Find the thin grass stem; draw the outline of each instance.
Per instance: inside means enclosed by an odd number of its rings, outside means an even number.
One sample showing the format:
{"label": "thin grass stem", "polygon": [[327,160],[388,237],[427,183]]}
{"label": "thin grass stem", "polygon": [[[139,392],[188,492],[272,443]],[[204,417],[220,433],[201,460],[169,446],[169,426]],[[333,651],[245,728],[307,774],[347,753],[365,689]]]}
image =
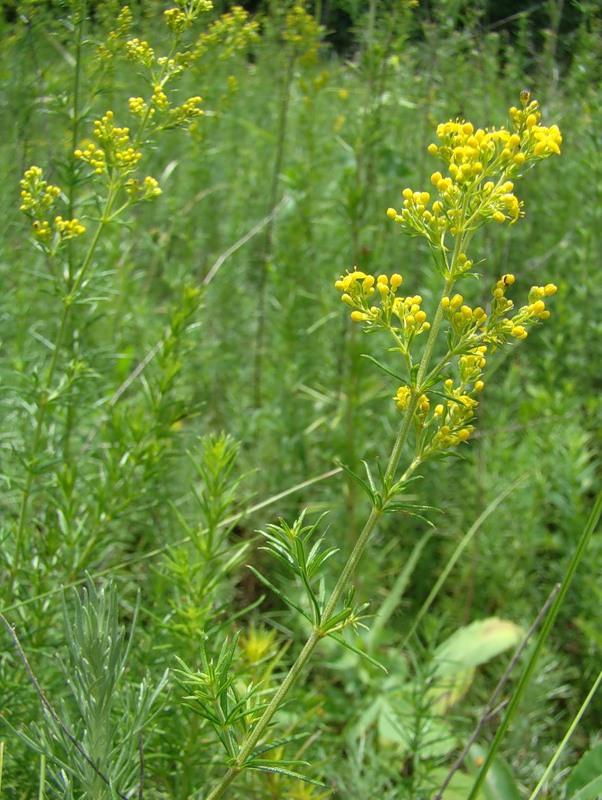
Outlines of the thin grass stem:
{"label": "thin grass stem", "polygon": [[504,717],[498,729],[481,769],[466,800],[476,800],[504,736],[517,710],[525,691],[534,672],[540,656],[569,590],[578,568],[585,554],[586,549],[602,515],[602,490],[597,497],[588,520],[583,530],[576,548],[568,565],[558,593],[555,598],[543,625],[542,630],[528,661],[521,675],[515,691],[509,703]]}

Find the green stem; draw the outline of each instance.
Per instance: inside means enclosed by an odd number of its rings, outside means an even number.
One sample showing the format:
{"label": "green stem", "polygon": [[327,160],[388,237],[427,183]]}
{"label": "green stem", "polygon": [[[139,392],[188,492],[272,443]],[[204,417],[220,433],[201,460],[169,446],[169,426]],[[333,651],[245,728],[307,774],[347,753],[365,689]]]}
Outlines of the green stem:
{"label": "green stem", "polygon": [[16,536],[15,552],[11,575],[13,583],[20,567],[25,529],[28,519],[29,505],[34,484],[35,472],[34,468],[40,447],[45,420],[49,405],[49,395],[57,368],[59,355],[62,349],[69,319],[76,293],[80,289],[91,263],[103,230],[107,223],[119,188],[118,183],[109,187],[105,209],[99,222],[81,267],[74,279],[69,293],[63,297],[63,309],[49,367],[43,387],[40,392],[31,452],[28,462],[26,479],[21,500]]}
{"label": "green stem", "polygon": [[206,800],[217,800],[223,796],[225,791],[243,769],[247,759],[274,715],[280,707],[286,695],[294,683],[312,654],[317,644],[323,636],[320,630],[314,629],[296,660],[247,740],[241,749],[235,763],[228,770],[218,785],[207,795]]}
{"label": "green stem", "polygon": [[[419,396],[423,391],[423,385],[434,350],[439,331],[443,318],[443,310],[442,299],[450,294],[452,288],[455,282],[455,278],[447,278],[440,300],[438,304],[425,347],[416,378],[416,392]],[[454,254],[454,262],[461,250]]]}
{"label": "green stem", "polygon": [[567,568],[560,590],[556,596],[544,623],[538,640],[532,652],[528,663],[522,673],[514,694],[509,703],[504,717],[497,731],[488,753],[467,800],[476,800],[503,738],[516,712],[523,695],[534,671],[542,651],[571,585],[578,567],[582,560],[590,540],[602,514],[602,490],[597,497],[589,518],[584,528],[577,546]]}
{"label": "green stem", "polygon": [[[71,111],[72,120],[71,154],[77,149],[80,133],[80,104],[83,34],[85,17],[85,0],[80,0],[77,10],[77,21],[75,48],[75,63],[73,81],[73,95]],[[67,399],[62,448],[64,464],[71,464],[71,434],[75,426],[76,405],[70,397]],[[75,218],[76,198],[76,184],[73,161],[70,162],[67,207],[67,219]],[[68,287],[71,288],[74,268],[74,252],[73,241],[68,241],[67,246],[67,261]],[[73,352],[73,334],[72,329],[69,333],[70,340],[69,347]]]}
{"label": "green stem", "polygon": [[[265,230],[264,243],[258,278],[257,325],[254,347],[253,384],[253,398],[254,408],[258,409],[261,405],[261,401],[263,377],[263,355],[265,332],[265,321],[268,274],[268,263],[272,256],[275,224],[275,216],[271,216]],[[291,50],[288,57],[279,108],[277,130],[276,153],[270,184],[268,214],[276,207],[279,184],[284,160],[290,102],[296,56],[295,50]]]}
{"label": "green stem", "polygon": [[528,800],[536,800],[562,754],[565,748],[580,722],[585,712],[589,706],[602,682],[602,671],[600,671],[594,683],[576,715],[550,761],[540,780],[530,796]]}
{"label": "green stem", "polygon": [[[242,746],[236,759],[216,787],[207,795],[206,800],[219,800],[230,785],[245,767],[247,761],[288,693],[311,658],[315,649],[328,630],[328,625],[375,529],[380,518],[384,512],[384,507],[373,507],[368,518],[324,608],[321,627],[313,629],[305,645],[252,731]],[[385,490],[389,487],[397,471],[403,448],[411,429],[415,412],[420,394],[420,386],[428,369],[428,365],[433,353],[443,316],[443,306],[439,303],[418,371],[416,389],[404,414],[386,469],[383,482]],[[420,460],[415,457],[402,477],[406,478],[418,467]],[[442,297],[447,296],[453,284],[453,279],[447,279]],[[387,499],[385,495],[383,499],[385,505]]]}

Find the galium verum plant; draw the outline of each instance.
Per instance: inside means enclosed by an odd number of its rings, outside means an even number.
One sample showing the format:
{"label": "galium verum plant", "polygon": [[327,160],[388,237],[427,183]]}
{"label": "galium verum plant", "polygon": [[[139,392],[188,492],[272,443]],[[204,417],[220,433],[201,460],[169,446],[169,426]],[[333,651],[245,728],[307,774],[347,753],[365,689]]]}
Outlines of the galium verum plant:
{"label": "galium verum plant", "polygon": [[[119,59],[129,62],[138,73],[144,87],[142,94],[129,97],[127,111],[107,109],[96,116],[89,136],[82,139],[79,130],[84,116],[74,110],[74,150],[66,159],[68,188],[49,182],[45,169],[35,164],[25,171],[21,184],[21,210],[30,220],[33,241],[46,265],[48,277],[60,302],[53,331],[46,334],[53,347],[35,386],[35,399],[30,405],[33,421],[32,432],[19,457],[24,469],[13,550],[8,560],[13,591],[17,591],[20,574],[30,548],[27,540],[30,520],[35,512],[34,498],[56,465],[55,451],[61,448],[67,453],[77,423],[86,424],[76,412],[75,391],[85,377],[89,384],[94,372],[88,360],[72,351],[72,330],[97,302],[99,275],[106,257],[105,244],[122,224],[131,224],[136,205],[158,199],[162,191],[156,178],[144,172],[145,155],[166,130],[195,128],[203,114],[200,96],[180,98],[179,79],[196,65],[209,45],[206,38],[216,25],[194,38],[193,29],[197,19],[213,8],[209,0],[176,3],[163,14],[169,40],[164,54],[158,54],[148,41],[132,36],[133,14],[128,6],[123,7],[105,41],[98,46],[96,53],[100,71]],[[235,24],[240,30],[237,48],[255,33],[244,15],[224,21],[214,37],[224,38]],[[190,286],[184,304],[192,309],[200,303],[200,291]],[[63,411],[64,421],[58,423],[65,429],[56,434],[62,444],[54,444],[49,440]],[[162,343],[162,357],[167,353],[170,343],[167,337]],[[83,25],[83,16],[78,15],[78,24]]]}
{"label": "galium verum plant", "polygon": [[[206,657],[204,671],[195,673],[183,664],[182,678],[204,719],[216,718],[211,702],[233,711],[215,723],[218,739],[228,738],[225,775],[207,796],[207,800],[217,800],[244,769],[279,771],[266,755],[277,746],[266,734],[274,716],[297,678],[304,672],[317,644],[326,636],[357,652],[355,646],[343,636],[345,629],[361,624],[364,607],[354,605],[353,592],[347,585],[382,514],[400,510],[411,513],[421,509],[404,501],[403,495],[417,468],[427,460],[453,454],[472,434],[479,393],[483,391],[487,354],[528,336],[529,328],[550,316],[545,302],[557,291],[553,284],[531,287],[525,304],[517,308],[508,295],[515,282],[514,274],[504,274],[494,284],[489,308],[471,307],[455,289],[457,282],[474,273],[470,247],[475,232],[489,222],[513,225],[523,214],[523,204],[514,193],[514,182],[539,161],[559,153],[562,139],[558,126],[541,126],[539,106],[526,90],[520,94],[520,107],[510,108],[511,128],[476,129],[472,123],[458,119],[437,126],[438,143],[429,144],[428,152],[442,164],[430,177],[436,194],[405,188],[401,210],[389,208],[387,214],[408,235],[425,237],[443,285],[436,307],[427,313],[420,295],[401,296],[402,275],[369,275],[357,268],[335,281],[343,302],[350,308],[352,321],[362,324],[367,332],[385,331],[392,337],[401,375],[382,364],[386,372],[400,379],[394,400],[401,414],[399,429],[387,466],[375,477],[367,466],[367,480],[347,470],[370,498],[371,512],[330,594],[324,588],[323,565],[337,550],[324,544],[325,536],[313,540],[318,524],[306,525],[303,516],[291,526],[283,521],[264,532],[265,548],[292,574],[306,600],[281,589],[255,571],[258,578],[311,625],[309,637],[284,679],[257,703],[252,700],[253,690],[243,698],[232,695],[227,680],[217,692]],[[292,762],[283,762],[282,773],[298,777],[291,769]],[[400,459],[409,450],[407,467],[399,474]],[[239,724],[242,716],[248,723],[242,736]],[[218,664],[229,650],[225,642]]]}

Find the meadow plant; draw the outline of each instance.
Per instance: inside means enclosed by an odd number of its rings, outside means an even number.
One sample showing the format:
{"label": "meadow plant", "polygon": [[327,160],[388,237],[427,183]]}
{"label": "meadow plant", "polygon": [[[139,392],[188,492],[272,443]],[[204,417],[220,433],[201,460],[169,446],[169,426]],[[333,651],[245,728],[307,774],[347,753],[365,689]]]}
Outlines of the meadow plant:
{"label": "meadow plant", "polygon": [[[424,659],[411,651],[415,633],[439,622],[425,615],[478,526],[517,484],[504,490],[469,529],[408,627],[403,653],[384,646],[387,628],[434,531],[419,536],[366,633],[368,609],[360,597],[358,564],[397,516],[422,527],[444,494],[417,494],[417,480],[428,463],[468,453],[498,350],[509,356],[537,324],[548,319],[554,284],[533,285],[515,302],[526,269],[497,275],[488,303],[471,301],[482,258],[473,236],[484,227],[514,230],[525,211],[514,185],[538,162],[561,152],[559,127],[542,125],[539,105],[524,91],[507,127],[482,129],[460,117],[441,124],[418,164],[421,176],[429,159],[437,159],[428,190],[406,188],[382,223],[416,239],[431,256],[429,288],[421,292],[410,269],[371,274],[381,251],[372,245],[374,187],[387,146],[391,90],[412,60],[412,0],[381,26],[375,1],[369,4],[362,50],[350,72],[361,79],[362,109],[353,119],[336,118],[334,132],[348,157],[345,170],[329,178],[316,141],[306,145],[316,165],[294,175],[293,125],[297,88],[303,93],[306,129],[319,138],[318,113],[332,78],[319,59],[324,32],[301,2],[274,7],[264,23],[262,49],[229,76],[228,58],[259,42],[259,23],[237,6],[195,32],[196,22],[212,13],[207,0],[190,0],[162,13],[163,33],[136,37],[133,13],[110,2],[98,7],[98,20],[110,30],[95,51],[98,73],[89,97],[84,97],[83,54],[90,47],[84,3],[72,3],[75,46],[69,148],[54,167],[28,166],[21,181],[21,203],[38,256],[36,276],[49,291],[48,309],[28,331],[32,343],[14,361],[18,375],[8,439],[12,468],[2,544],[2,620],[16,647],[0,663],[3,686],[2,722],[12,735],[0,744],[0,779],[25,796],[25,772],[35,770],[14,747],[19,738],[39,759],[38,792],[50,796],[131,797],[155,790],[158,797],[327,797],[330,789],[314,781],[307,761],[333,760],[314,725],[323,712],[319,677],[294,704],[289,696],[314,666],[318,646],[342,679],[328,689],[338,754],[343,741],[349,756],[323,770],[344,798],[378,796],[439,797],[448,785],[458,798],[477,797],[476,765],[501,772],[497,750],[594,528],[585,531],[490,752],[478,744],[466,745],[465,773],[443,767],[464,741],[449,713],[470,685],[476,667],[524,639],[522,628],[507,620],[480,620],[457,630]],[[190,435],[199,408],[197,375],[193,397],[185,396],[180,383],[184,369],[204,368],[203,357],[194,359],[192,342],[204,293],[188,274],[164,312],[165,292],[152,310],[133,301],[126,255],[132,229],[161,198],[163,180],[154,149],[173,129],[183,129],[204,146],[206,120],[218,120],[246,79],[250,88],[261,61],[280,64],[265,111],[272,160],[262,192],[268,220],[249,282],[229,275],[220,304],[229,313],[237,289],[246,305],[239,307],[254,410],[268,401],[266,343],[279,252],[308,234],[315,255],[323,243],[315,202],[302,184],[320,170],[322,186],[339,187],[354,266],[335,283],[352,321],[337,348],[349,364],[343,461],[353,492],[344,524],[336,534],[304,511],[295,521],[270,524],[260,534],[263,552],[276,561],[272,572],[238,523],[245,515],[237,466],[239,447],[229,435]],[[365,351],[365,332],[389,339],[388,356],[370,360],[391,380],[389,418],[396,418],[397,434],[388,461],[357,475],[355,466],[364,448],[357,353]],[[299,311],[318,281],[278,269],[278,286]],[[62,636],[67,641],[59,667],[47,662],[40,683],[28,661]],[[431,125],[438,71],[434,62],[425,82],[416,77],[416,99],[424,93],[424,125]],[[296,190],[294,223],[275,227],[283,176]],[[289,609],[269,628],[259,585]],[[442,44],[458,25],[443,2],[433,32]],[[147,313],[135,323],[148,350],[140,361],[123,308]],[[86,582],[83,594],[64,594],[62,625],[51,605],[60,585]],[[196,86],[213,72],[213,106],[205,119]],[[96,578],[125,572],[123,591],[95,588],[86,571]],[[350,118],[356,91],[351,80],[337,93]],[[298,398],[279,377],[279,390],[298,417]],[[122,99],[113,79],[125,66],[129,93]],[[42,700],[43,720],[23,726],[37,700]],[[186,174],[186,184],[211,173],[204,162]],[[229,129],[235,153],[241,130],[234,114]],[[287,319],[287,345],[296,357],[298,341]],[[360,531],[361,492],[371,508]],[[561,747],[531,796],[536,797],[561,752]],[[464,80],[473,81],[473,61],[462,61]],[[495,710],[492,699],[474,735]],[[133,580],[143,594],[126,600]],[[174,664],[175,689],[164,691]],[[240,566],[250,559],[248,578],[240,578]],[[163,169],[166,184],[176,160]],[[126,638],[119,616],[133,629]],[[241,200],[246,225],[249,198]]]}
{"label": "meadow plant", "polygon": [[273,18],[278,24],[272,33],[281,38],[283,47],[279,54],[282,77],[279,92],[275,130],[275,148],[268,195],[268,220],[262,242],[262,251],[257,268],[257,324],[254,347],[253,392],[254,407],[259,408],[261,404],[265,339],[267,286],[270,262],[273,258],[275,209],[277,205],[281,176],[285,162],[287,136],[295,73],[300,66],[307,67],[316,63],[323,30],[305,7],[304,3],[297,2],[290,7],[277,8]]}
{"label": "meadow plant", "polygon": [[[105,255],[102,246],[108,233],[131,218],[134,206],[155,200],[162,194],[157,179],[141,170],[144,152],[159,133],[175,127],[190,128],[202,114],[199,96],[190,97],[177,105],[168,98],[169,84],[191,65],[192,47],[183,43],[183,36],[199,15],[211,8],[209,3],[197,2],[168,10],[164,16],[171,40],[168,54],[158,57],[147,41],[129,37],[133,14],[125,5],[117,17],[116,26],[98,50],[100,61],[109,61],[121,53],[143,73],[148,87],[147,97],[133,96],[128,101],[132,127],[118,123],[111,108],[94,121],[91,137],[80,143],[72,154],[71,169],[79,189],[77,197],[48,182],[41,167],[35,165],[26,170],[21,183],[21,211],[30,219],[33,241],[45,260],[54,292],[60,299],[55,331],[48,333],[51,355],[38,377],[29,408],[33,418],[31,439],[20,456],[25,471],[12,554],[7,553],[9,572],[13,587],[17,591],[20,569],[30,543],[26,541],[32,502],[40,477],[53,468],[54,460],[47,455],[53,447],[49,439],[51,430],[61,443],[60,448],[68,453],[76,424],[74,388],[89,371],[87,363],[74,352],[73,327],[79,322],[82,309],[92,309],[97,301],[91,294],[94,278]],[[63,415],[63,432],[57,435],[53,418],[62,401],[67,410]],[[162,350],[168,354],[168,336]]]}
{"label": "meadow plant", "polygon": [[[206,798],[213,800],[224,796],[229,785],[245,770],[279,771],[294,777],[289,761],[276,766],[267,756],[278,744],[270,741],[271,721],[296,681],[303,675],[318,644],[327,637],[358,654],[357,648],[343,633],[363,625],[365,606],[356,604],[350,583],[364,551],[382,516],[394,512],[422,515],[427,507],[410,502],[404,497],[419,467],[426,461],[452,455],[471,438],[479,395],[483,388],[487,354],[528,337],[529,328],[551,316],[545,302],[557,292],[553,284],[531,286],[524,305],[516,306],[508,296],[517,280],[513,274],[504,274],[494,284],[489,308],[473,307],[455,289],[457,283],[475,275],[475,260],[471,248],[473,236],[484,224],[513,225],[523,214],[523,205],[514,192],[514,183],[538,162],[559,153],[562,139],[558,126],[542,126],[538,104],[527,91],[521,93],[519,106],[510,108],[511,127],[481,129],[460,118],[437,126],[437,143],[430,144],[427,151],[441,163],[431,177],[435,198],[427,191],[404,189],[402,209],[389,208],[386,215],[408,235],[426,238],[432,257],[432,263],[443,284],[437,307],[426,311],[418,294],[401,295],[402,274],[372,276],[355,267],[335,283],[343,301],[350,309],[351,319],[370,333],[384,330],[393,340],[394,366],[379,365],[400,383],[393,399],[401,415],[397,437],[385,469],[379,466],[377,475],[366,465],[366,478],[348,471],[370,500],[371,512],[331,591],[325,590],[324,565],[337,552],[323,534],[316,536],[320,522],[306,524],[303,514],[292,526],[283,521],[263,531],[264,546],[285,568],[302,589],[304,600],[278,587],[255,570],[258,578],[311,626],[311,633],[284,679],[259,701],[255,697],[260,687],[251,687],[244,696],[236,696],[227,675],[233,656],[232,645],[225,641],[215,666],[206,660],[200,673],[184,667],[183,678],[203,717],[208,720],[226,749],[227,772]],[[399,466],[402,457],[408,460],[400,474]]]}

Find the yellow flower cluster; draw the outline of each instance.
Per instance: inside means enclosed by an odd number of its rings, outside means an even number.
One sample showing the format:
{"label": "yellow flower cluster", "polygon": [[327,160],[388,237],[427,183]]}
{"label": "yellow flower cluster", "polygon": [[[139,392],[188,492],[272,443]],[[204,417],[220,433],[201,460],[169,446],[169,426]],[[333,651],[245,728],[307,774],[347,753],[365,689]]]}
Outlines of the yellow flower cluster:
{"label": "yellow flower cluster", "polygon": [[510,108],[510,113],[515,129],[523,134],[524,148],[527,152],[532,152],[533,158],[542,159],[554,154],[560,155],[560,147],[563,138],[557,125],[547,127],[538,125],[541,117],[537,101],[531,100],[529,92],[523,92],[521,96],[522,106],[521,110],[515,107]]}
{"label": "yellow flower cluster", "polygon": [[[397,407],[399,410],[404,411],[408,408],[412,395],[412,391],[410,387],[404,385],[398,389],[394,399]],[[424,418],[430,409],[430,401],[426,394],[421,394],[418,399],[417,412],[420,419]]]}
{"label": "yellow flower cluster", "polygon": [[189,28],[192,24],[193,20],[185,12],[178,8],[172,8],[164,11],[164,18],[169,29],[174,33],[179,35]]}
{"label": "yellow flower cluster", "polygon": [[166,111],[169,107],[170,104],[166,94],[163,89],[161,85],[156,85],[153,90],[151,102],[158,110],[162,111]]}
{"label": "yellow flower cluster", "polygon": [[200,109],[198,107],[202,100],[201,96],[195,96],[190,98],[181,105],[180,109],[183,119],[189,119],[198,116],[202,116],[204,112]]}
{"label": "yellow flower cluster", "polygon": [[34,235],[39,241],[45,242],[50,240],[52,236],[52,230],[48,221],[46,220],[41,221],[39,220],[34,220],[32,224]]}
{"label": "yellow flower cluster", "polygon": [[55,216],[52,222],[45,217],[62,193],[59,187],[48,183],[44,180],[42,168],[33,166],[24,172],[23,178],[20,182],[22,203],[19,209],[33,219],[32,226],[34,235],[39,242],[49,243],[55,235],[55,247],[59,245],[61,241],[71,239],[84,233],[86,228],[76,219],[65,220],[60,216]]}
{"label": "yellow flower cluster", "polygon": [[95,174],[103,174],[107,169],[106,159],[104,151],[102,149],[92,142],[87,142],[83,149],[78,149],[74,151],[74,156],[90,164]]}
{"label": "yellow flower cluster", "polygon": [[458,363],[460,376],[463,387],[472,384],[475,391],[481,391],[484,387],[484,383],[481,378],[486,362],[487,345],[478,345],[465,354],[460,357]]}
{"label": "yellow flower cluster", "polygon": [[432,438],[429,447],[430,451],[456,446],[468,440],[474,430],[472,423],[478,403],[473,394],[483,388],[483,381],[476,381],[472,389],[468,390],[463,380],[459,386],[454,388],[454,381],[450,378],[444,382],[444,388],[448,399],[445,404],[438,404],[434,411],[434,416],[439,428]]}
{"label": "yellow flower cluster", "polygon": [[[472,423],[478,403],[474,396],[484,388],[484,382],[474,376],[480,376],[482,367],[485,361],[482,354],[487,347],[478,347],[471,355],[467,355],[465,363],[460,366],[461,377],[459,385],[454,388],[454,381],[450,378],[445,381],[444,386],[447,402],[437,404],[430,415],[431,403],[429,397],[423,393],[418,396],[415,414],[415,421],[418,427],[423,430],[433,425],[437,428],[430,438],[425,441],[421,455],[424,459],[430,454],[439,450],[454,447],[469,439],[474,429]],[[398,389],[394,399],[397,408],[402,412],[407,410],[413,395],[413,389],[405,384]]]}
{"label": "yellow flower cluster", "polygon": [[84,233],[86,229],[76,218],[69,220],[65,220],[60,216],[56,216],[54,222],[55,228],[61,239],[66,240],[76,237]]}
{"label": "yellow flower cluster", "polygon": [[366,322],[368,331],[387,327],[404,341],[407,348],[414,337],[430,329],[426,313],[421,309],[422,299],[419,295],[400,297],[396,294],[403,281],[402,276],[396,273],[389,277],[384,274],[375,277],[355,269],[335,282],[335,288],[342,292],[341,300],[352,309],[350,317],[354,322]]}
{"label": "yellow flower cluster", "polygon": [[131,144],[129,127],[116,127],[113,123],[113,112],[108,110],[101,120],[94,121],[94,136],[98,139],[99,145],[88,143],[85,148],[76,150],[74,154],[76,158],[83,160],[90,164],[96,174],[101,174],[114,167],[123,174],[131,173],[136,167],[142,156],[141,152],[137,151]]}
{"label": "yellow flower cluster", "polygon": [[47,183],[43,178],[43,172],[41,168],[37,166],[33,166],[25,171],[23,178],[20,182],[21,190],[20,194],[22,202],[19,210],[32,216],[41,215],[51,207],[60,195],[61,191],[59,187]]}
{"label": "yellow flower cluster", "polygon": [[109,32],[106,42],[99,45],[97,53],[101,60],[107,61],[113,58],[122,45],[124,39],[129,33],[133,20],[133,16],[130,8],[126,5],[121,10],[117,18],[117,24],[116,29]]}
{"label": "yellow flower cluster", "polygon": [[312,15],[308,13],[302,3],[296,3],[286,16],[286,23],[282,36],[285,41],[293,45],[298,49],[300,62],[307,65],[315,63],[320,43],[320,25]]}
{"label": "yellow flower cluster", "polygon": [[157,198],[162,192],[157,180],[147,175],[141,183],[138,179],[130,178],[125,185],[126,191],[130,197],[139,200],[152,200]]}
{"label": "yellow flower cluster", "polygon": [[220,60],[227,60],[236,52],[244,49],[259,39],[259,24],[257,20],[249,19],[249,12],[240,6],[234,5],[230,11],[223,14],[209,26],[208,30],[199,36],[194,51],[194,58],[200,58],[209,50],[216,51]]}
{"label": "yellow flower cluster", "polygon": [[76,218],[69,220],[65,220],[60,216],[55,216],[52,227],[48,220],[35,220],[32,224],[34,235],[37,240],[49,244],[54,236],[54,244],[50,247],[54,251],[57,249],[61,242],[82,235],[86,229]]}
{"label": "yellow flower cluster", "polygon": [[479,306],[472,308],[464,303],[464,297],[460,294],[455,294],[451,298],[447,296],[442,298],[441,304],[443,308],[444,316],[450,322],[454,332],[458,338],[471,333],[482,326],[487,319],[487,315],[483,308]]}
{"label": "yellow flower cluster", "polygon": [[127,58],[131,61],[139,63],[146,67],[148,70],[152,66],[155,60],[155,54],[153,49],[147,41],[134,38],[126,42],[125,47]]}
{"label": "yellow flower cluster", "polygon": [[527,305],[522,306],[517,313],[510,317],[509,313],[514,309],[514,303],[506,297],[506,290],[516,282],[513,274],[506,274],[495,283],[492,292],[492,306],[490,315],[486,323],[483,327],[483,340],[497,346],[507,342],[509,337],[517,339],[525,339],[528,335],[527,328],[541,320],[549,319],[550,313],[546,307],[545,300],[556,293],[557,287],[551,283],[544,286],[532,286],[529,292]]}
{"label": "yellow flower cluster", "polygon": [[[434,248],[445,250],[444,241],[445,235],[457,236],[476,229],[491,218],[501,224],[506,221],[515,222],[522,214],[522,204],[514,194],[514,184],[511,179],[533,163],[560,152],[561,136],[558,126],[545,127],[538,124],[541,117],[536,100],[531,101],[529,93],[523,93],[521,97],[522,109],[510,108],[510,114],[514,130],[475,128],[471,122],[456,120],[440,124],[437,129],[439,144],[431,143],[427,149],[430,154],[438,157],[445,164],[447,175],[438,170],[431,175],[431,182],[439,196],[432,201],[429,192],[404,189],[402,209],[388,208],[387,215],[401,226],[406,233],[425,236]],[[461,274],[464,268],[453,274]]]}
{"label": "yellow flower cluster", "polygon": [[204,111],[197,106],[203,101],[201,97],[196,96],[188,99],[180,106],[169,109],[168,113],[165,120],[160,126],[161,130],[183,126],[190,126],[193,120],[204,115]]}
{"label": "yellow flower cluster", "polygon": [[130,97],[128,103],[129,111],[135,116],[142,118],[148,113],[150,118],[154,115],[155,109],[151,108],[149,111],[147,102],[141,97]]}

